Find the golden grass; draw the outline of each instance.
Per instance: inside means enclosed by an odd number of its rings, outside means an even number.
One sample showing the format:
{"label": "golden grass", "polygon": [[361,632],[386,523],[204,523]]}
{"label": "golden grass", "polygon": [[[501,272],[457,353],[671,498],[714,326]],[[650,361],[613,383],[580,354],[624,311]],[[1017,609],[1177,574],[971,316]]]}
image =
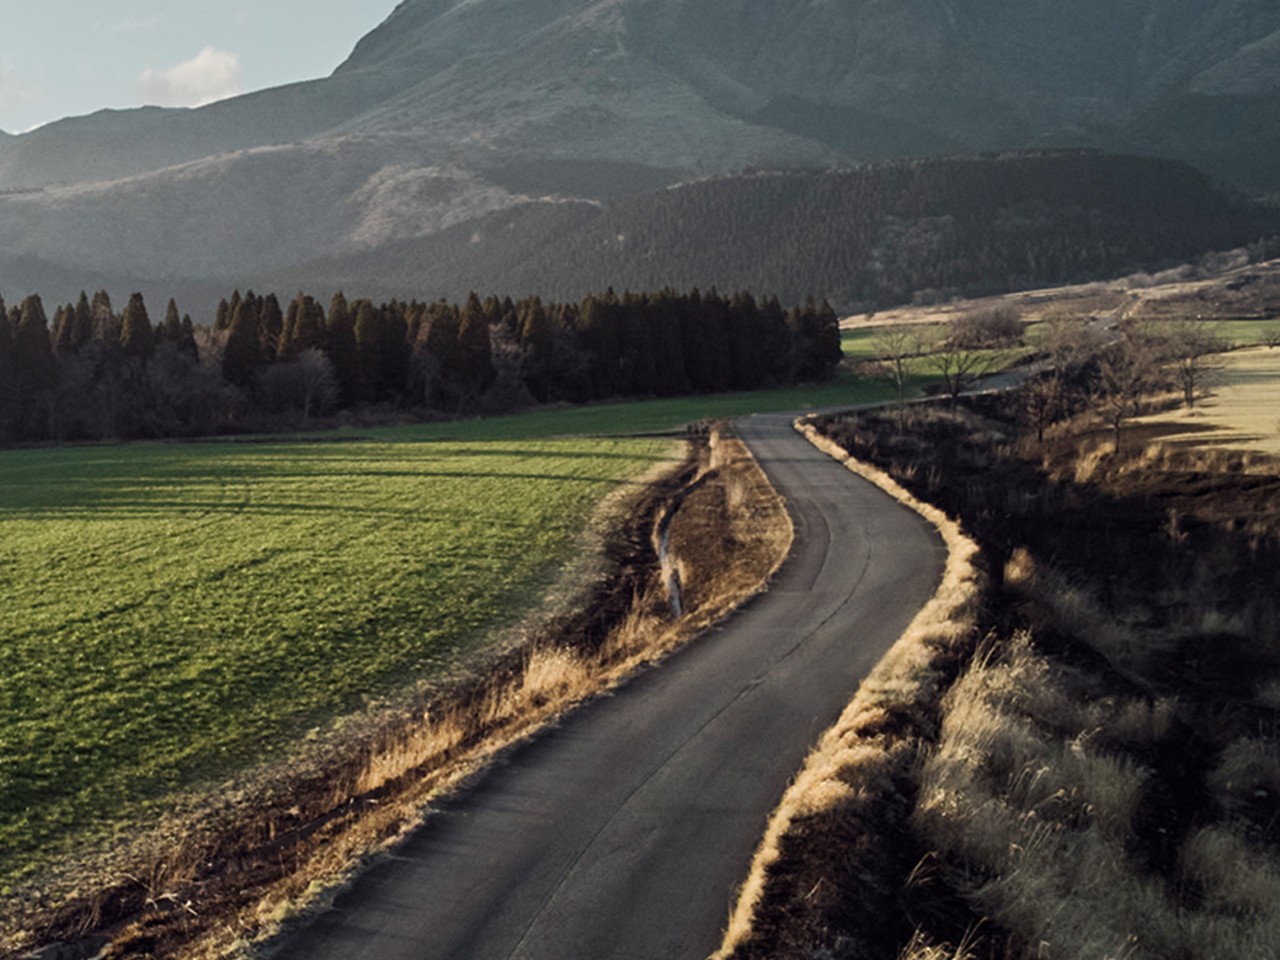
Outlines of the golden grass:
{"label": "golden grass", "polygon": [[1136,419],[1135,423],[1178,426],[1192,425],[1206,429],[1193,435],[1194,443],[1280,455],[1280,350],[1259,347],[1231,352],[1223,356],[1224,367],[1211,395],[1189,410],[1182,408]]}
{"label": "golden grass", "polygon": [[[1167,733],[1173,704],[1096,694],[1092,676],[1043,657],[1023,635],[1004,645],[999,654],[977,659],[947,695],[941,742],[923,762],[915,828],[947,860],[964,864],[960,885],[978,908],[1027,946],[1029,956],[1047,955],[1064,960],[1223,956],[1252,958],[1273,957],[1280,921],[1280,865],[1227,823],[1198,830],[1182,846],[1178,878],[1156,877],[1129,856],[1127,846],[1148,772],[1120,750],[1146,747]],[[1210,780],[1225,794],[1275,788],[1279,772],[1273,744],[1240,740],[1226,751]],[[1186,903],[1177,891],[1185,886],[1202,891],[1200,902]]]}
{"label": "golden grass", "polygon": [[[883,781],[911,764],[919,746],[911,740],[888,741],[878,730],[888,707],[938,697],[942,680],[934,666],[940,652],[970,638],[984,581],[974,562],[979,549],[950,518],[936,508],[916,500],[885,473],[853,459],[835,443],[819,433],[810,421],[800,420],[795,428],[818,448],[935,524],[949,551],[943,580],[934,596],[864,682],[834,727],[825,732],[772,816],[732,912],[720,949],[713,957],[726,960],[750,940],[761,920],[759,913],[768,886],[778,876],[805,866],[787,862],[782,849],[800,831],[822,834],[821,819],[847,817],[860,806],[873,804],[878,790],[893,789]],[[844,857],[845,851],[812,849],[799,844],[811,858]],[[772,917],[770,923],[804,924],[803,917]]]}

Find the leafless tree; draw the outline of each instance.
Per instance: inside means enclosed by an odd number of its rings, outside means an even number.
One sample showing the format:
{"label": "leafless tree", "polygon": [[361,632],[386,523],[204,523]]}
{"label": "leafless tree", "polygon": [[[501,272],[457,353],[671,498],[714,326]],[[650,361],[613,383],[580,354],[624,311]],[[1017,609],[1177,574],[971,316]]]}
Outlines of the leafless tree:
{"label": "leafless tree", "polygon": [[1024,330],[1018,309],[1009,303],[988,308],[971,311],[962,315],[952,323],[950,341],[957,348],[986,349],[1018,346],[1023,342]]}
{"label": "leafless tree", "polygon": [[1134,332],[1130,332],[1115,343],[1109,345],[1100,353],[1097,365],[1097,381],[1094,393],[1094,405],[1099,415],[1113,430],[1115,445],[1119,451],[1123,425],[1140,411],[1144,398],[1160,386],[1160,357],[1153,341]]}
{"label": "leafless tree", "polygon": [[868,365],[873,374],[894,386],[899,407],[903,405],[909,374],[909,360],[921,352],[920,336],[908,327],[885,327],[871,341],[876,358]]}
{"label": "leafless tree", "polygon": [[1183,396],[1184,406],[1189,409],[1194,407],[1197,397],[1220,376],[1225,365],[1222,356],[1227,345],[1204,320],[1187,320],[1170,324],[1160,333],[1159,350],[1166,356],[1174,371]]}

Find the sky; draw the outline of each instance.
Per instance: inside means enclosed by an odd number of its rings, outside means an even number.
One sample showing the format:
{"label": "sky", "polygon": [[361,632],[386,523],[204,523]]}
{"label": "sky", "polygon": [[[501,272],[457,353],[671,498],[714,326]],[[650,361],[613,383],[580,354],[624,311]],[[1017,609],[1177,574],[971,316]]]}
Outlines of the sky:
{"label": "sky", "polygon": [[0,130],[18,134],[60,118],[91,113],[103,108],[126,108],[146,105],[197,106],[232,95],[329,75],[350,53],[357,41],[389,16],[397,0],[0,0]]}

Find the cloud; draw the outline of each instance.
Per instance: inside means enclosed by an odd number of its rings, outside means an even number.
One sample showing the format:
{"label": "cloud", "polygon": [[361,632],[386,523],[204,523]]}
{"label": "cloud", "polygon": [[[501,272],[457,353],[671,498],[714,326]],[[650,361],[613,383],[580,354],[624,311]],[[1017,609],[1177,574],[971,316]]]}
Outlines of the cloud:
{"label": "cloud", "polygon": [[240,93],[238,55],[206,46],[196,57],[168,69],[146,68],[136,80],[137,93],[145,103],[163,106],[202,106]]}

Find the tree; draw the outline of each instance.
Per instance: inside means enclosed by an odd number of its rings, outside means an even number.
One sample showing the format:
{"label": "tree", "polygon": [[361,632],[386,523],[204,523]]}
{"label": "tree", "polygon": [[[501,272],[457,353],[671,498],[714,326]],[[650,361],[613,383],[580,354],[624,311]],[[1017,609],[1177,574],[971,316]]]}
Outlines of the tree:
{"label": "tree", "polygon": [[492,350],[487,313],[474,293],[469,298],[461,313],[458,331],[457,373],[463,396],[473,401],[487,390],[496,375],[492,358]]}
{"label": "tree", "polygon": [[182,329],[181,316],[175,300],[171,298],[168,302],[164,319],[157,329],[157,346],[162,343],[177,344],[182,338]]}
{"label": "tree", "polygon": [[8,442],[14,438],[19,411],[19,400],[15,332],[2,298],[0,298],[0,442]]}
{"label": "tree", "polygon": [[1160,350],[1169,357],[1182,393],[1184,406],[1188,409],[1194,408],[1197,397],[1221,372],[1224,367],[1222,355],[1227,346],[1208,324],[1202,320],[1187,320],[1176,323],[1166,330]]}
{"label": "tree", "polygon": [[228,330],[222,358],[222,374],[228,382],[244,389],[252,384],[258,371],[263,365],[258,313],[251,301],[241,301],[237,296],[237,305]]}
{"label": "tree", "polygon": [[37,294],[23,300],[14,337],[14,355],[20,407],[20,420],[25,435],[33,439],[56,437],[54,398],[57,384],[57,368],[48,326],[48,322],[41,299]]}
{"label": "tree", "polygon": [[921,352],[919,335],[908,327],[883,327],[872,339],[872,347],[875,353],[872,369],[879,378],[888,382],[894,388],[899,407],[903,406],[909,375],[909,360]]}
{"label": "tree", "polygon": [[154,352],[154,331],[141,293],[134,292],[131,296],[127,305],[121,316],[121,346],[126,356],[141,361],[144,365]]}
{"label": "tree", "polygon": [[340,292],[332,297],[326,325],[327,354],[333,366],[338,388],[338,405],[346,407],[363,398],[360,362],[355,335],[355,323],[345,296]]}
{"label": "tree", "polygon": [[1159,384],[1159,358],[1150,341],[1131,331],[1120,340],[1104,349],[1098,359],[1094,404],[1101,418],[1112,428],[1116,451],[1120,449],[1122,427],[1125,422],[1139,412],[1144,397]]}
{"label": "tree", "polygon": [[965,389],[978,379],[995,369],[1003,363],[1004,357],[996,351],[956,345],[948,339],[927,355],[926,364],[941,377],[944,393],[950,398],[953,406]]}
{"label": "tree", "polygon": [[954,346],[975,349],[991,349],[1017,346],[1022,343],[1024,331],[1017,308],[1006,304],[964,313],[952,323],[950,341]]}

